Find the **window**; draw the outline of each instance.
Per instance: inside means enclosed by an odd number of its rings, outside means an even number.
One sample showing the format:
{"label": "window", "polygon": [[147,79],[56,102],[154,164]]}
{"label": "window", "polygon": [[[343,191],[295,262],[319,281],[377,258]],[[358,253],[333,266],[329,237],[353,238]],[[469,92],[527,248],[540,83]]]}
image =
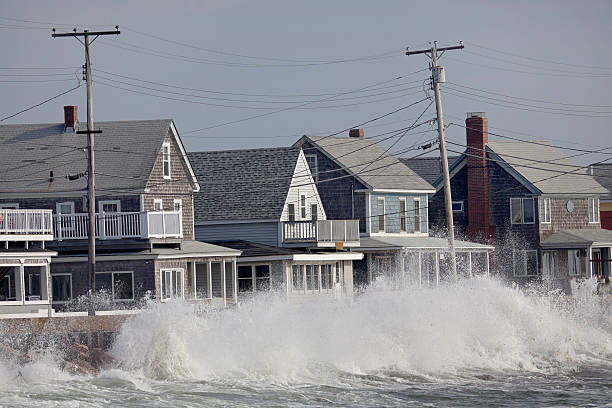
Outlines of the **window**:
{"label": "window", "polygon": [[302,219],[306,219],[306,196],[301,194],[300,199],[301,217]]}
{"label": "window", "polygon": [[53,303],[68,302],[72,300],[72,275],[67,273],[65,274],[59,274],[51,275],[51,287],[53,295]]}
{"label": "window", "polygon": [[294,222],[295,220],[295,204],[288,204],[288,218],[290,222]]}
{"label": "window", "polygon": [[74,202],[60,202],[56,204],[56,211],[58,216],[56,221],[57,223],[56,229],[58,230],[59,234],[63,236],[71,234],[75,229],[76,220],[73,214],[75,213],[75,207]]}
{"label": "window", "polygon": [[540,198],[540,219],[541,223],[550,223],[551,221],[551,215],[550,198]]}
{"label": "window", "polygon": [[75,212],[75,207],[74,202],[62,202],[56,204],[56,210],[57,214],[74,214]]}
{"label": "window", "polygon": [[315,221],[318,219],[318,208],[317,204],[311,204],[311,218],[314,222]]}
{"label": "window", "polygon": [[184,269],[163,269],[160,271],[161,275],[161,300],[165,300],[173,298],[183,298],[183,277]]}
{"label": "window", "polygon": [[19,203],[0,203],[0,209],[19,209]]}
{"label": "window", "polygon": [[181,212],[182,210],[182,200],[180,199],[174,199],[173,204],[173,210],[176,212]]}
{"label": "window", "polygon": [[326,265],[321,265],[321,289],[325,290],[326,289],[333,289],[334,285],[333,276],[333,265],[329,264],[324,264]]}
{"label": "window", "polygon": [[162,211],[163,209],[163,203],[162,199],[154,199],[154,211]]}
{"label": "window", "polygon": [[292,289],[295,291],[304,289],[304,265],[292,265]]}
{"label": "window", "polygon": [[[129,301],[134,300],[134,291],[133,272],[96,272],[96,291],[99,292],[110,295],[113,301]],[[55,286],[54,288],[54,297],[55,295]]]}
{"label": "window", "polygon": [[415,197],[414,202],[414,231],[415,233],[421,231],[421,222],[420,199]]}
{"label": "window", "polygon": [[252,292],[254,289],[253,280],[252,265],[238,265],[237,270],[238,268],[238,292]]}
{"label": "window", "polygon": [[406,200],[402,198],[400,198],[399,203],[399,215],[400,227],[400,231],[405,232],[407,232],[407,228],[406,209]]}
{"label": "window", "polygon": [[384,198],[378,198],[377,202],[378,204],[378,232],[384,232],[385,230],[385,203]]}
{"label": "window", "polygon": [[163,170],[163,177],[165,178],[169,178],[171,177],[170,170],[170,144],[168,143],[164,143],[162,147]]}
{"label": "window", "polygon": [[452,201],[452,212],[455,213],[455,212],[459,213],[464,211],[463,206],[463,201]]}
{"label": "window", "polygon": [[271,286],[270,273],[270,265],[254,265],[255,275],[255,290],[259,291],[264,290],[269,290]]}
{"label": "window", "polygon": [[99,201],[98,204],[98,208],[99,212],[112,213],[116,213],[121,212],[121,209],[120,200],[109,200],[105,201]]}
{"label": "window", "polygon": [[314,154],[306,154],[305,157],[309,168],[315,182],[317,181],[318,171],[317,160],[317,156]]}
{"label": "window", "polygon": [[567,251],[568,255],[568,274],[574,276],[586,276],[586,249],[573,249]]}
{"label": "window", "polygon": [[536,276],[538,273],[538,269],[537,250],[513,250],[513,268],[514,276],[518,277],[531,276]]}
{"label": "window", "polygon": [[512,224],[533,224],[535,221],[534,198],[510,198],[510,204],[511,220]]}
{"label": "window", "polygon": [[599,199],[597,198],[589,198],[588,200],[589,222],[592,223],[598,223],[600,222]]}

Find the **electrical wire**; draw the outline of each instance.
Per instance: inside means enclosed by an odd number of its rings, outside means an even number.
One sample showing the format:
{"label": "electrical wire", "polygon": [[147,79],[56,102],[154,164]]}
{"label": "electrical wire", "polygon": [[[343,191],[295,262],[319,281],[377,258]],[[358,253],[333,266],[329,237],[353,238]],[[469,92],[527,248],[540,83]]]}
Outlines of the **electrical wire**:
{"label": "electrical wire", "polygon": [[20,114],[26,112],[42,105],[48,102],[58,98],[71,92],[77,89],[81,86],[81,82],[79,82],[79,84],[75,87],[61,93],[50,98],[46,99],[41,102],[31,106],[11,115],[1,118],[0,121],[1,122],[19,115]]}

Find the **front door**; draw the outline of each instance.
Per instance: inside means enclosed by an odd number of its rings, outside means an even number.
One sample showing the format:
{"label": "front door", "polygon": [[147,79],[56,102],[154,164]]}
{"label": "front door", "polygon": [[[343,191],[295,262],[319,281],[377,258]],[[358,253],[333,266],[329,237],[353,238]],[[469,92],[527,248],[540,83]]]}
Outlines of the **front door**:
{"label": "front door", "polygon": [[102,230],[100,236],[108,238],[121,238],[121,219],[120,215],[121,209],[119,200],[111,200],[107,201],[101,201],[98,203],[99,207],[99,217],[102,218],[98,220],[99,226]]}

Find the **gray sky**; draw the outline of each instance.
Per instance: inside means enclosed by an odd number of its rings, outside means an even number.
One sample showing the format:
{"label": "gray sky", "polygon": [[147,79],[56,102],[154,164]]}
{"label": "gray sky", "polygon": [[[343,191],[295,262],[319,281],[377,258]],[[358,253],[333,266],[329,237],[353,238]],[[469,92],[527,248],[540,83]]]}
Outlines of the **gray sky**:
{"label": "gray sky", "polygon": [[[3,0],[0,6],[0,44],[4,56],[0,68],[35,68],[68,67],[62,70],[0,69],[0,117],[7,116],[77,85],[71,74],[83,64],[83,47],[73,38],[51,39],[49,27],[68,32],[71,28],[110,29],[117,23],[123,32],[118,36],[99,37],[92,47],[93,69],[174,86],[170,88],[94,71],[94,117],[95,121],[173,118],[189,151],[289,145],[304,133],[327,135],[425,98],[421,83],[430,74],[425,70],[396,81],[384,82],[426,68],[429,60],[424,55],[404,56],[404,47],[421,48],[436,39],[442,45],[453,45],[463,39],[466,50],[447,52],[442,58],[448,83],[442,90],[445,121],[463,124],[466,111],[486,111],[491,132],[527,139],[548,139],[559,145],[591,149],[612,146],[609,129],[612,119],[612,54],[610,50],[612,3],[607,1],[466,1],[307,1],[109,1],[100,2]],[[64,104],[78,104],[81,122],[86,120],[86,94],[85,87],[2,123],[62,122]],[[366,137],[409,126],[427,106],[425,102],[365,126]],[[399,151],[436,135],[414,131],[398,141],[391,151]],[[292,109],[199,132],[190,131],[288,108]],[[451,125],[447,133],[450,140],[464,144],[465,130]],[[583,164],[611,157],[603,154],[588,154],[574,159]],[[197,102],[192,103],[129,92],[115,87]],[[374,59],[332,64],[327,62],[377,55]],[[345,93],[383,82],[370,92]],[[305,104],[341,93],[335,100]],[[434,118],[435,110],[432,105],[422,118]],[[523,98],[508,100],[502,94]],[[213,91],[208,93],[179,87]],[[495,93],[482,93],[469,87]],[[385,142],[389,147],[397,138]]]}

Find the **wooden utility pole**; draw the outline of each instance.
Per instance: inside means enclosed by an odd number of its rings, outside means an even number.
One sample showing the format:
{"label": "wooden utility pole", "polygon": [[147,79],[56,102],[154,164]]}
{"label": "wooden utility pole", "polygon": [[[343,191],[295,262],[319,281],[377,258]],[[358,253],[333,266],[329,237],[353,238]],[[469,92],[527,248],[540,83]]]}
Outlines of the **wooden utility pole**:
{"label": "wooden utility pole", "polygon": [[449,167],[446,146],[442,108],[439,84],[445,82],[445,78],[444,67],[438,65],[438,59],[445,51],[450,50],[463,49],[464,46],[462,42],[457,46],[437,48],[437,41],[434,41],[433,48],[415,51],[410,51],[408,47],[405,55],[425,54],[431,58],[432,62],[430,66],[432,73],[432,88],[435,94],[439,140],[439,145],[441,158],[444,183],[445,209],[447,218],[449,249],[451,259],[452,277],[457,280],[457,268],[454,238],[454,229],[452,207],[452,201],[450,185]]}
{"label": "wooden utility pole", "polygon": [[[76,131],[77,134],[88,134],[88,217],[89,221],[88,230],[88,270],[90,293],[89,315],[95,315],[94,300],[94,296],[96,287],[95,276],[95,233],[96,229],[95,208],[95,172],[94,149],[94,134],[103,132],[94,130],[93,114],[92,73],[91,67],[90,48],[91,43],[101,35],[116,35],[120,34],[119,27],[115,26],[116,31],[110,31],[90,32],[86,29],[79,33],[75,28],[72,33],[62,33],[56,34],[54,28],[52,37],[74,37],[85,46],[85,71],[87,83],[87,130],[83,131]],[[92,41],[90,36],[96,36]],[[83,37],[84,42],[78,38]]]}

